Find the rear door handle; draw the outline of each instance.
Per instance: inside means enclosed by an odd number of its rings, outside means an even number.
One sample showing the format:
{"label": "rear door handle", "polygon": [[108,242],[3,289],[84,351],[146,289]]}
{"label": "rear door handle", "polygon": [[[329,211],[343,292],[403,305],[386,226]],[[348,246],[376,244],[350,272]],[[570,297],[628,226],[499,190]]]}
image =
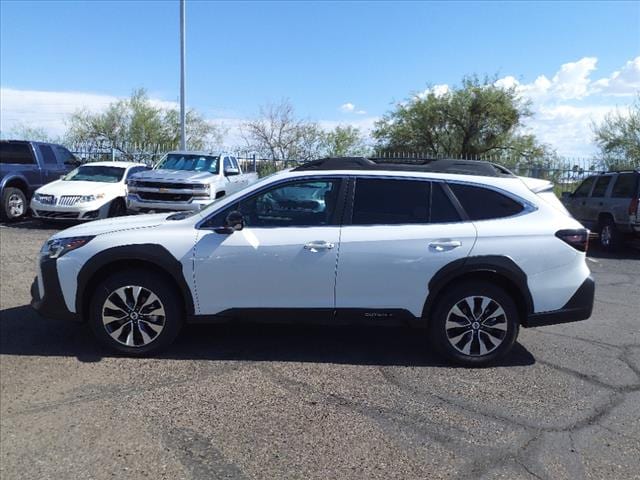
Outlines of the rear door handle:
{"label": "rear door handle", "polygon": [[332,243],[324,241],[313,241],[304,245],[304,249],[308,250],[312,252],[317,252],[323,250],[328,250],[333,249],[335,245]]}
{"label": "rear door handle", "polygon": [[455,240],[437,240],[429,243],[429,249],[436,252],[442,252],[449,251],[462,246],[462,242]]}

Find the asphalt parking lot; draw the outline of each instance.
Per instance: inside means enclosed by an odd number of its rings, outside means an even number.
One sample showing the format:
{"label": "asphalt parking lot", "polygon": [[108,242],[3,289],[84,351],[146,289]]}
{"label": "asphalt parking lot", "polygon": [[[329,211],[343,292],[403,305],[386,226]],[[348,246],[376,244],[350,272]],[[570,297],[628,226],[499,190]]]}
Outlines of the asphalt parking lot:
{"label": "asphalt parking lot", "polygon": [[97,345],[84,325],[42,319],[28,307],[37,251],[52,231],[31,220],[0,228],[0,478],[5,479],[105,479],[120,478],[187,479],[362,478],[399,479],[479,478],[530,479],[640,479],[640,253],[631,249],[614,258],[594,250],[588,261],[597,282],[595,312],[589,321],[522,331],[516,349],[499,366],[483,369],[453,368],[428,351],[420,332],[402,329],[232,325],[187,327],[176,344],[159,358],[133,359],[113,356]]}

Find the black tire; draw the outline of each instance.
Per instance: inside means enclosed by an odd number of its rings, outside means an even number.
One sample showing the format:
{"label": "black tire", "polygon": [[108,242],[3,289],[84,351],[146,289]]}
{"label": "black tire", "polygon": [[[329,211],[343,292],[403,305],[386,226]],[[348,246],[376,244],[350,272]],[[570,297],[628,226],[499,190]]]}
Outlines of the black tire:
{"label": "black tire", "polygon": [[[429,336],[432,346],[442,355],[453,362],[465,366],[478,367],[490,364],[507,354],[512,349],[518,335],[520,321],[518,311],[513,298],[499,286],[479,281],[467,281],[453,287],[443,294],[435,306],[433,314],[429,320]],[[453,312],[456,306],[461,313],[467,311],[472,319],[485,318],[481,321],[470,321],[465,317],[458,316]],[[482,297],[491,300],[482,312]],[[473,296],[471,303],[475,308],[470,309],[466,299]],[[504,315],[494,315],[499,311],[495,305],[502,308]],[[467,346],[469,351],[464,353]],[[482,348],[487,352],[481,352]]]}
{"label": "black tire", "polygon": [[108,218],[123,216],[127,214],[127,210],[126,205],[124,199],[118,197],[111,201],[108,212]]}
{"label": "black tire", "polygon": [[617,228],[614,221],[609,215],[600,220],[599,228],[600,242],[602,249],[608,252],[614,252],[620,249],[622,238],[621,234]]}
{"label": "black tire", "polygon": [[10,221],[15,221],[24,217],[28,210],[28,205],[26,196],[22,190],[12,187],[8,187],[3,190],[0,209],[0,216],[3,220]]}
{"label": "black tire", "polygon": [[[183,322],[182,302],[168,281],[156,273],[138,269],[115,273],[100,283],[93,294],[90,305],[89,324],[97,339],[108,348],[130,356],[143,356],[158,352],[172,343],[180,332]],[[153,296],[145,296],[145,291],[153,293],[160,303],[159,309]],[[137,291],[140,305],[134,305]],[[119,340],[114,338],[118,333],[120,329]],[[130,342],[128,335],[133,331]],[[141,291],[133,289],[141,286]],[[136,319],[131,311],[136,312]],[[113,338],[108,330],[114,334]],[[118,296],[122,302],[118,301]]]}

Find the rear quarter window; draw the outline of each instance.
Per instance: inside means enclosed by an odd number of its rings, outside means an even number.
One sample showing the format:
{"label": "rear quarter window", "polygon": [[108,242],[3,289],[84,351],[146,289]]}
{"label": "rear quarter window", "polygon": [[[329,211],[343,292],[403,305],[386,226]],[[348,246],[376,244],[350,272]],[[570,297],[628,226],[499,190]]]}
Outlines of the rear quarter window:
{"label": "rear quarter window", "polygon": [[640,175],[632,173],[628,173],[626,174],[619,174],[616,180],[612,189],[611,197],[616,198],[631,198],[635,197],[638,191],[638,180],[640,177]]}
{"label": "rear quarter window", "polygon": [[503,194],[487,188],[475,186],[451,183],[450,187],[471,220],[483,220],[503,218],[515,215],[524,210],[524,206]]}

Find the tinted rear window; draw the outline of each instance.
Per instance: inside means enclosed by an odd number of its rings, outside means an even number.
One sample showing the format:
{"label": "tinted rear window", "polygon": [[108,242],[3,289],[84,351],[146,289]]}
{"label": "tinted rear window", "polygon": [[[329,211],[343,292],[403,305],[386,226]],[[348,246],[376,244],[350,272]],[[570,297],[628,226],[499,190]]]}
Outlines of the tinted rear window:
{"label": "tinted rear window", "polygon": [[35,163],[30,146],[26,143],[16,143],[2,142],[0,145],[0,163],[5,164],[33,164]]}
{"label": "tinted rear window", "polygon": [[612,176],[600,176],[597,180],[591,195],[593,197],[603,197],[611,180]]}
{"label": "tinted rear window", "polygon": [[352,223],[356,225],[391,224],[421,224],[428,223],[429,209],[430,182],[426,181],[391,179],[358,179],[356,183]]}
{"label": "tinted rear window", "polygon": [[438,183],[432,183],[431,204],[430,212],[431,210],[430,223],[448,223],[457,222],[461,220],[460,216],[457,210],[454,206],[449,198],[445,193],[442,186]]}
{"label": "tinted rear window", "polygon": [[521,204],[502,194],[486,188],[452,183],[449,185],[471,220],[482,220],[508,217],[520,213],[524,208]]}
{"label": "tinted rear window", "polygon": [[611,196],[615,198],[631,198],[636,196],[638,191],[638,180],[640,177],[640,175],[631,173],[625,174],[619,174],[615,182],[613,187]]}

